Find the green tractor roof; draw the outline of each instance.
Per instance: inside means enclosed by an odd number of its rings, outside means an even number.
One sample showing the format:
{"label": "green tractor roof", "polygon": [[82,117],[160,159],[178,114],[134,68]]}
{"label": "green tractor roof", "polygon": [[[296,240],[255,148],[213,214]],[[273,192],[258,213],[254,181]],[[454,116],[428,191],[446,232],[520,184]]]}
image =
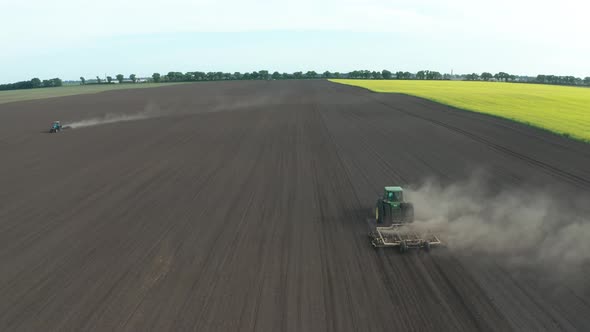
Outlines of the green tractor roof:
{"label": "green tractor roof", "polygon": [[398,186],[386,186],[385,189],[385,191],[398,192],[399,192],[403,191],[402,187]]}

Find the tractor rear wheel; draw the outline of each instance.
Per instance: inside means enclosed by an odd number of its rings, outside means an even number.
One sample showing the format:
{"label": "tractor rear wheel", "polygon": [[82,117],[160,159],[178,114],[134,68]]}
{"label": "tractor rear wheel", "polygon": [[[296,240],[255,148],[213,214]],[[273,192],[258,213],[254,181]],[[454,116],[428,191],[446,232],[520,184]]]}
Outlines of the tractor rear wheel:
{"label": "tractor rear wheel", "polygon": [[380,225],[383,221],[383,209],[382,205],[380,201],[377,201],[375,209],[375,218],[377,224],[378,222]]}
{"label": "tractor rear wheel", "polygon": [[412,223],[414,220],[414,211],[413,204],[411,203],[401,203],[400,206],[401,210],[402,220],[405,223]]}

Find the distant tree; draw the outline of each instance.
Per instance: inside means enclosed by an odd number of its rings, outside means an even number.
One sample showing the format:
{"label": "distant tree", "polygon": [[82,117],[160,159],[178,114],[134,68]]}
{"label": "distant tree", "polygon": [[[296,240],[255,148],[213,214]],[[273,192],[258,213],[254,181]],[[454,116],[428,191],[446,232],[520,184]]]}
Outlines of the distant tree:
{"label": "distant tree", "polygon": [[135,74],[130,74],[129,78],[131,79],[133,83],[136,83],[137,79]]}
{"label": "distant tree", "polygon": [[117,79],[119,83],[123,83],[124,77],[125,76],[121,74],[117,74],[116,76],[116,80]]}
{"label": "distant tree", "polygon": [[293,73],[293,78],[298,79],[302,79],[303,77],[303,73],[300,71],[296,72]]}
{"label": "distant tree", "polygon": [[5,84],[0,84],[0,90],[11,90],[24,89],[28,89],[33,88],[32,83],[31,81],[22,81],[18,82]]}
{"label": "distant tree", "polygon": [[545,80],[544,83],[551,84],[556,84],[557,82],[557,77],[553,75],[544,75]]}
{"label": "distant tree", "polygon": [[333,78],[339,78],[341,77],[341,73],[337,72],[335,72],[332,74]]}
{"label": "distant tree", "polygon": [[590,87],[590,77],[585,77],[584,80],[583,79],[585,85],[589,85]]}
{"label": "distant tree", "polygon": [[436,71],[425,70],[425,75],[427,80],[441,80],[442,78],[442,74]]}
{"label": "distant tree", "polygon": [[158,73],[153,73],[152,77],[154,81],[155,83],[156,81],[156,83],[161,81],[161,75]]}
{"label": "distant tree", "polygon": [[32,80],[31,78],[30,84],[31,82],[31,87],[34,88],[40,88],[42,83],[40,79],[38,78],[33,78]]}
{"label": "distant tree", "polygon": [[291,79],[292,77],[293,76],[288,73],[285,72],[281,74],[281,78],[284,79]]}
{"label": "distant tree", "polygon": [[277,80],[281,78],[281,74],[277,71],[275,71],[274,73],[273,71],[272,78],[272,79]]}
{"label": "distant tree", "polygon": [[99,84],[101,84],[102,81],[99,76],[96,76],[97,82]]}
{"label": "distant tree", "polygon": [[391,79],[392,77],[392,73],[390,71],[386,70],[382,70],[381,74],[383,79]]}
{"label": "distant tree", "polygon": [[422,70],[416,73],[416,77],[418,80],[422,80],[426,79],[426,71]]}
{"label": "distant tree", "polygon": [[434,71],[432,72],[431,73],[431,74],[433,78],[433,79],[437,80],[441,80],[443,79],[443,75],[440,72]]}
{"label": "distant tree", "polygon": [[451,74],[446,73],[444,74],[442,79],[445,80],[451,80],[452,78]]}
{"label": "distant tree", "polygon": [[37,78],[32,79],[27,81],[21,81],[12,83],[4,84],[0,84],[0,90],[7,90],[28,89],[44,87],[56,87],[62,85],[62,80],[58,78],[55,78],[41,81],[41,80]]}
{"label": "distant tree", "polygon": [[86,82],[84,77],[80,77],[81,84],[84,85],[85,83]]}
{"label": "distant tree", "polygon": [[474,81],[479,80],[479,75],[477,73],[473,73],[471,74],[465,75],[465,80],[470,81]]}
{"label": "distant tree", "polygon": [[179,72],[169,72],[166,76],[169,82],[170,81],[183,81],[185,80],[185,76],[183,73]]}
{"label": "distant tree", "polygon": [[493,76],[491,73],[487,72],[483,72],[481,75],[481,79],[485,81],[489,81],[489,80],[494,77]]}
{"label": "distant tree", "polygon": [[[45,87],[57,87],[62,86],[62,80],[58,78],[52,78],[54,79],[44,80],[42,82],[42,86]],[[28,88],[31,88],[32,86],[31,82],[28,82],[29,85]]]}
{"label": "distant tree", "polygon": [[576,78],[573,76],[566,76],[564,77],[565,83],[565,84],[570,85],[575,85],[576,81]]}
{"label": "distant tree", "polygon": [[318,74],[314,71],[309,71],[307,72],[306,72],[304,76],[306,77],[304,78],[310,79],[317,78]]}
{"label": "distant tree", "polygon": [[374,79],[382,79],[382,77],[381,72],[373,71],[371,73],[371,78]]}
{"label": "distant tree", "polygon": [[332,77],[332,73],[329,71],[325,71],[322,75],[323,78],[330,78]]}
{"label": "distant tree", "polygon": [[270,75],[268,71],[266,70],[260,70],[258,73],[259,79],[264,80],[268,80],[270,77]]}
{"label": "distant tree", "polygon": [[107,76],[107,82],[110,83],[112,82],[113,78],[111,76]]}
{"label": "distant tree", "polygon": [[240,72],[235,72],[233,75],[234,79],[239,80],[240,80],[244,77],[243,76]]}
{"label": "distant tree", "polygon": [[[199,81],[203,81],[206,80],[206,76],[207,77],[205,72],[197,71],[193,73],[194,75],[195,80]],[[239,74],[238,72],[237,74]]]}
{"label": "distant tree", "polygon": [[406,71],[406,72],[399,71],[395,74],[397,79],[410,79],[412,78],[412,74],[411,73]]}
{"label": "distant tree", "polygon": [[496,74],[495,73],[494,78],[495,78],[499,81],[506,81],[510,79],[511,75],[507,73],[503,72],[500,72]]}

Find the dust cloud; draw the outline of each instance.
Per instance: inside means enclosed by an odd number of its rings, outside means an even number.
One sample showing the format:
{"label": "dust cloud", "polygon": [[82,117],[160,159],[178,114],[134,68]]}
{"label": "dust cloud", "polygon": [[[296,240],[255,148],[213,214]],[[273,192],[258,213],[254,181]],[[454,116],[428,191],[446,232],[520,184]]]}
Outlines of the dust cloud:
{"label": "dust cloud", "polygon": [[185,109],[178,109],[172,104],[162,107],[152,102],[148,103],[144,110],[136,113],[120,114],[109,113],[102,116],[73,122],[64,124],[64,129],[74,129],[102,125],[130,121],[135,121],[166,116],[210,113],[228,111],[251,110],[255,110],[271,103],[279,103],[280,97],[271,98],[264,96],[247,96],[247,98],[235,98],[228,100],[221,97],[211,96],[209,100],[204,100]]}
{"label": "dust cloud", "polygon": [[143,111],[135,113],[127,114],[107,114],[101,117],[97,117],[64,124],[64,127],[74,129],[101,125],[121,122],[142,120],[152,118],[159,117],[164,115],[160,110],[160,109],[157,105],[153,103],[149,103]]}
{"label": "dust cloud", "polygon": [[590,218],[585,214],[563,203],[568,197],[548,189],[533,191],[529,188],[509,189],[501,189],[493,193],[488,188],[488,183],[477,174],[464,182],[444,187],[435,181],[428,181],[415,188],[408,188],[408,199],[413,202],[416,209],[415,227],[437,233],[449,250],[477,254],[489,254],[504,258],[519,265],[551,267],[553,269],[573,270],[590,264]]}

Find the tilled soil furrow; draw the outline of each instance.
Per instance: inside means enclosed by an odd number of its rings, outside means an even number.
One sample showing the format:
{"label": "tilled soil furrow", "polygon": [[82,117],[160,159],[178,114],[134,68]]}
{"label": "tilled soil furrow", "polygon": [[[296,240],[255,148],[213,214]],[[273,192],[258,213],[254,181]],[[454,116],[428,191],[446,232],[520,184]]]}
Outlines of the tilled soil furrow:
{"label": "tilled soil furrow", "polygon": [[[564,278],[553,283],[550,274],[521,273],[484,254],[477,256],[444,248],[400,254],[397,249],[373,249],[367,238],[367,219],[371,217],[376,197],[386,185],[418,186],[432,177],[445,185],[468,180],[475,170],[485,169],[499,187],[556,188],[554,200],[576,197],[574,207],[582,206],[590,183],[590,147],[549,133],[488,116],[457,110],[410,96],[377,94],[320,80],[272,81],[215,82],[180,85],[0,105],[0,121],[13,124],[0,133],[0,145],[5,155],[0,167],[0,331],[116,330],[127,331],[282,331],[487,330],[589,330],[589,285],[580,278]],[[42,133],[51,120],[71,122],[122,114],[136,114],[147,109],[156,112],[158,117],[72,129],[56,135]]]}

